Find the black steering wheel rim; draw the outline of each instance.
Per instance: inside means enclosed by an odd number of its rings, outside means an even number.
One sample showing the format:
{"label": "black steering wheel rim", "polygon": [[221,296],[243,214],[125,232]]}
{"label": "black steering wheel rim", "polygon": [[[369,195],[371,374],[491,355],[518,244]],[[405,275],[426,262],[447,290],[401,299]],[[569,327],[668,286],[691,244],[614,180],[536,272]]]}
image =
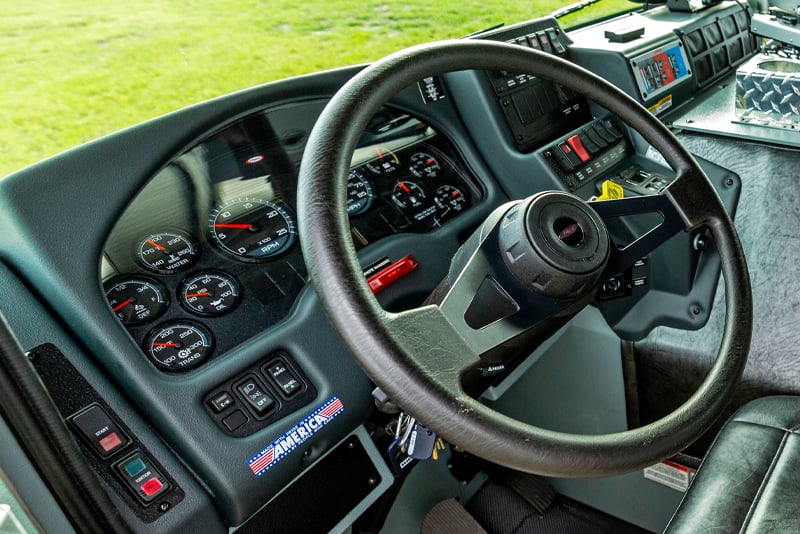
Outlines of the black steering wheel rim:
{"label": "black steering wheel rim", "polygon": [[[486,41],[447,41],[410,48],[384,58],[359,73],[336,94],[321,115],[309,139],[302,162],[298,190],[298,217],[301,244],[309,272],[326,314],[368,376],[395,401],[444,438],[487,460],[523,471],[561,477],[606,476],[644,467],[684,449],[718,418],[730,398],[746,361],[752,328],[752,298],[744,255],[732,222],[715,191],[692,156],[658,120],[624,93],[587,71],[557,57],[521,47]],[[646,426],[616,434],[586,435],[556,432],[521,423],[492,410],[461,391],[459,370],[470,363],[467,346],[454,337],[427,331],[441,325],[443,320],[436,305],[399,315],[382,310],[364,280],[350,236],[346,204],[346,182],[352,153],[363,130],[374,113],[398,91],[428,76],[451,71],[470,69],[497,70],[499,66],[508,71],[537,75],[576,90],[613,113],[660,151],[679,176],[665,193],[677,208],[687,230],[706,225],[711,231],[720,254],[726,294],[726,325],[715,365],[694,395],[674,412]]]}

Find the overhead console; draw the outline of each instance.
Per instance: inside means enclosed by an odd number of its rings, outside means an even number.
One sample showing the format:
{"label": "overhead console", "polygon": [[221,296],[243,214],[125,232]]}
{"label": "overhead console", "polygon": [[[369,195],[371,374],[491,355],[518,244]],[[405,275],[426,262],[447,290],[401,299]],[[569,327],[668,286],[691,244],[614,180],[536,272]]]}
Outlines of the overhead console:
{"label": "overhead console", "polygon": [[673,12],[666,7],[657,8],[641,14],[637,13],[614,19],[606,23],[569,33],[573,43],[569,48],[569,57],[575,62],[614,83],[658,116],[689,102],[697,92],[711,86],[755,54],[757,47],[756,39],[750,32],[750,14],[745,5],[737,2],[723,2],[717,5],[695,13]]}

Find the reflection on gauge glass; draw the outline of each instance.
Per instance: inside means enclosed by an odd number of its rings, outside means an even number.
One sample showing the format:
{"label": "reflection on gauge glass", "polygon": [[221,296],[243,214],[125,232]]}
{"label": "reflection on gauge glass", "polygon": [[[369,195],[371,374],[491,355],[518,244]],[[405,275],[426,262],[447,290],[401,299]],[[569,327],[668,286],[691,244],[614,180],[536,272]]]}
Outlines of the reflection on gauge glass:
{"label": "reflection on gauge glass", "polygon": [[106,297],[115,314],[124,325],[136,325],[145,323],[158,317],[167,309],[169,301],[166,289],[156,281],[143,276],[130,278],[112,280],[106,287]]}
{"label": "reflection on gauge glass", "polygon": [[373,199],[373,191],[371,186],[364,174],[357,170],[353,170],[349,173],[347,185],[347,210],[349,216],[357,215],[362,213],[369,209]]}
{"label": "reflection on gauge glass", "polygon": [[182,320],[164,323],[152,330],[145,339],[144,348],[145,352],[159,368],[171,371],[183,371],[196,367],[208,359],[213,350],[213,338],[209,330],[202,325],[193,321]]}
{"label": "reflection on gauge glass", "polygon": [[441,211],[441,215],[450,214],[454,214],[460,212],[466,207],[467,199],[463,192],[459,189],[451,185],[442,185],[435,191],[434,201],[437,207]]}
{"label": "reflection on gauge glass", "polygon": [[433,179],[437,177],[441,170],[441,166],[435,157],[428,153],[424,152],[417,152],[412,155],[410,159],[410,170],[415,176],[421,179]]}
{"label": "reflection on gauge glass", "polygon": [[137,259],[141,265],[152,271],[163,274],[168,274],[186,269],[196,261],[198,254],[198,248],[193,238],[185,232],[172,230],[172,231],[156,233],[147,236],[139,242],[136,251]]}
{"label": "reflection on gauge glass", "polygon": [[182,304],[190,311],[199,315],[208,316],[217,316],[229,312],[238,304],[240,297],[239,285],[234,277],[225,273],[217,271],[210,271],[190,275],[180,284],[179,295]]}
{"label": "reflection on gauge glass", "polygon": [[426,197],[424,192],[418,184],[412,181],[397,181],[393,189],[392,198],[396,205],[403,209],[415,208],[422,205]]}
{"label": "reflection on gauge glass", "polygon": [[221,249],[243,260],[257,261],[278,255],[289,250],[296,237],[295,223],[286,209],[268,200],[257,198],[239,198],[223,204],[215,209],[209,216],[210,233]]}
{"label": "reflection on gauge glass", "polygon": [[396,154],[387,148],[381,147],[375,147],[374,150],[377,156],[377,158],[365,164],[366,167],[373,173],[377,175],[388,175],[397,171],[400,166],[400,160]]}

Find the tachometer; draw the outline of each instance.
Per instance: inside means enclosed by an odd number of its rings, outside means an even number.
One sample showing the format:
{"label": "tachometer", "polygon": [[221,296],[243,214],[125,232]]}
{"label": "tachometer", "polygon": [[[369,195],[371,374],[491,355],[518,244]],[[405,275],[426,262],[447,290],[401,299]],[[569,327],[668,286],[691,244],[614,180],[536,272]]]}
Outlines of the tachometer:
{"label": "tachometer", "polygon": [[353,170],[349,173],[347,185],[347,210],[349,216],[357,215],[362,213],[369,209],[373,199],[373,192],[372,187],[364,174],[357,170]]}
{"label": "tachometer", "polygon": [[158,317],[167,309],[169,300],[167,291],[161,284],[147,277],[141,276],[111,281],[106,287],[106,296],[115,314],[123,324],[131,325],[142,324]]}
{"label": "tachometer", "polygon": [[190,275],[180,284],[179,295],[182,305],[191,312],[205,316],[217,316],[231,311],[239,303],[240,293],[239,284],[231,275],[218,271],[210,271]]}
{"label": "tachometer", "polygon": [[140,241],[136,250],[137,259],[141,265],[152,271],[163,274],[169,274],[186,269],[196,261],[198,254],[197,245],[189,234],[179,231],[169,231],[149,235]]}
{"label": "tachometer", "polygon": [[209,216],[210,233],[222,250],[240,259],[248,261],[258,261],[278,255],[288,250],[297,238],[294,220],[286,209],[268,200],[257,198],[239,198],[223,204],[214,210]]}
{"label": "tachometer", "polygon": [[213,349],[213,339],[211,333],[202,325],[196,322],[183,320],[170,322],[161,324],[148,334],[143,347],[146,353],[158,367],[171,371],[183,371],[196,367],[202,363],[210,356]]}

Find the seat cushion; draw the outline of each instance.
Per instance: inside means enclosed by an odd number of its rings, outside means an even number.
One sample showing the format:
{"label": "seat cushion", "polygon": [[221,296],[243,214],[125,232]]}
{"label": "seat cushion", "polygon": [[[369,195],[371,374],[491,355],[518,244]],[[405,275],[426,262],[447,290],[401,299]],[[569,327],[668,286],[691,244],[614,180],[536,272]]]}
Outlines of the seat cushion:
{"label": "seat cushion", "polygon": [[777,396],[758,399],[741,408],[725,425],[710,448],[681,504],[666,529],[667,533],[728,532],[756,533],[761,532],[800,532],[800,397],[788,396]]}

